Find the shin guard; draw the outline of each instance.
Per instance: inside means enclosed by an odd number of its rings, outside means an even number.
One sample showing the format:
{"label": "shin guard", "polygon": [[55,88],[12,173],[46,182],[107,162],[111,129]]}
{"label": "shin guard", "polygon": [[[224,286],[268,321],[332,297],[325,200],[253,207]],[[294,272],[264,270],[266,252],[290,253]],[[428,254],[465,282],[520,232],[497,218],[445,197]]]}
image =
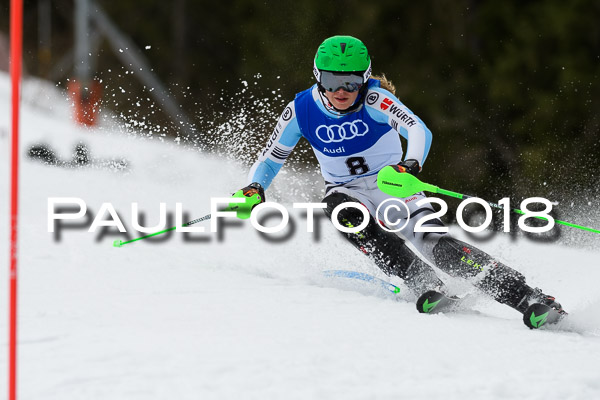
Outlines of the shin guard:
{"label": "shin guard", "polygon": [[443,236],[433,249],[433,253],[436,266],[451,275],[471,280],[477,287],[500,303],[506,304],[522,312],[527,305],[527,298],[533,293],[533,289],[526,284],[524,275],[497,261],[486,253],[468,244],[448,236]]}

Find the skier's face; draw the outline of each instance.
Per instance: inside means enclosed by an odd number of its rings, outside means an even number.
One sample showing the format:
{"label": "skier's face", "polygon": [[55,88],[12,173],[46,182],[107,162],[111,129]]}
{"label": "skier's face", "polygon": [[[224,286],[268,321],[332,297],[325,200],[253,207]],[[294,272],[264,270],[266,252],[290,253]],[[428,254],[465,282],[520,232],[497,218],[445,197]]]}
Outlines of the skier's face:
{"label": "skier's face", "polygon": [[348,92],[341,88],[334,92],[325,91],[325,95],[329,101],[336,109],[341,110],[345,110],[354,104],[359,92],[357,91],[352,92]]}

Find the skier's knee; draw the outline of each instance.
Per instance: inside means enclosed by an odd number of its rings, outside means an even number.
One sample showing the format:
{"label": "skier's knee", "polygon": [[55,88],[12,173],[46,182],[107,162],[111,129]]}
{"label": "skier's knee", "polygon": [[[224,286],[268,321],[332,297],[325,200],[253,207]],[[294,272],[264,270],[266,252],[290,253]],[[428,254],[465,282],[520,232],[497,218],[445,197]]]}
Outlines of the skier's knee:
{"label": "skier's knee", "polygon": [[473,246],[447,235],[440,238],[438,242],[433,249],[433,254],[435,263],[438,267],[451,275],[466,278],[474,277],[500,264],[489,255]]}
{"label": "skier's knee", "polygon": [[486,262],[479,257],[476,257],[477,254],[473,254],[473,250],[464,243],[449,236],[442,236],[433,249],[433,255],[436,266],[453,276],[458,276],[467,278],[472,277],[481,272],[482,264]]}
{"label": "skier's knee", "polygon": [[524,279],[520,273],[504,265],[496,260],[488,254],[477,248],[448,235],[440,238],[433,250],[434,259],[437,265],[442,269],[452,274],[453,272],[457,275],[465,277],[470,277],[478,275],[483,272],[486,275],[495,274],[499,276],[506,277],[510,276],[515,278]]}
{"label": "skier's knee", "polygon": [[[337,217],[339,223],[345,226],[351,225],[352,226],[359,226],[364,220],[364,215],[360,210],[354,207],[347,207],[341,209],[338,214]],[[335,192],[323,198],[323,202],[327,204],[327,206],[324,210],[325,214],[331,219],[333,211],[337,206],[343,203],[350,202],[359,203],[358,200],[344,193]]]}

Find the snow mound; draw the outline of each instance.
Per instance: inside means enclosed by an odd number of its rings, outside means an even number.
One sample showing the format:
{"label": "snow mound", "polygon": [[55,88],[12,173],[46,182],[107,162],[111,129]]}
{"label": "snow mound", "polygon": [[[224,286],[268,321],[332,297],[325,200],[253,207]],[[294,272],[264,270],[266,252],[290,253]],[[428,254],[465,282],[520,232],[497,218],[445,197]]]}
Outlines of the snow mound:
{"label": "snow mound", "polygon": [[[148,226],[159,223],[159,203],[164,202],[171,214],[179,201],[191,220],[209,213],[210,198],[227,196],[245,183],[246,166],[163,139],[124,133],[115,125],[83,130],[71,121],[69,103],[55,87],[38,82],[24,82],[22,115],[19,271],[19,397],[39,399],[197,399],[256,398],[323,399],[407,398],[414,399],[599,398],[600,392],[598,365],[600,343],[598,251],[509,239],[501,235],[477,245],[522,271],[533,284],[555,295],[571,313],[567,329],[531,331],[525,328],[517,312],[485,299],[476,300],[470,313],[418,315],[411,300],[363,283],[322,277],[323,270],[342,269],[368,273],[401,286],[399,279],[386,277],[347,243],[323,218],[318,221],[318,234],[307,234],[305,216],[291,209],[291,198],[282,200],[296,226],[274,238],[265,238],[244,222],[229,221],[219,235],[175,233],[114,248],[111,241],[125,238],[113,230],[87,233],[90,221],[76,221],[58,234],[48,232],[48,197],[75,197],[83,200],[94,218],[104,203],[111,202],[129,229],[132,221],[131,203],[137,202]],[[44,144],[62,161],[77,161],[77,145],[85,144],[91,163],[52,165],[27,157],[30,146]],[[7,110],[0,115],[0,155],[7,161],[9,148],[9,118]],[[0,243],[8,241],[8,196],[0,205]],[[0,342],[6,344],[7,296],[0,296]],[[0,75],[0,109],[9,110],[8,76]],[[8,194],[8,162],[0,163],[0,192]],[[101,160],[126,160],[126,168],[105,168]],[[6,376],[6,351],[1,352],[0,375]],[[279,176],[280,187],[293,186],[284,175]],[[7,246],[0,247],[0,259],[8,260]],[[7,287],[7,271],[0,275],[0,286]],[[319,202],[321,193],[316,189],[311,200]]]}

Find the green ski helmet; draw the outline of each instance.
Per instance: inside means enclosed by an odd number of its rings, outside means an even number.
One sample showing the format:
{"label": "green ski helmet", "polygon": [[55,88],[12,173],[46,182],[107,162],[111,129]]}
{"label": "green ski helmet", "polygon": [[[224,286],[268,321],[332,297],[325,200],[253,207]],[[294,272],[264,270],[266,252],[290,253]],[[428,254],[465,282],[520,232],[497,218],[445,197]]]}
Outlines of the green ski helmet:
{"label": "green ski helmet", "polygon": [[334,36],[325,40],[319,47],[315,55],[313,72],[320,86],[322,79],[322,71],[341,73],[346,72],[362,76],[364,84],[366,83],[371,75],[371,61],[366,47],[361,40],[350,36]]}

